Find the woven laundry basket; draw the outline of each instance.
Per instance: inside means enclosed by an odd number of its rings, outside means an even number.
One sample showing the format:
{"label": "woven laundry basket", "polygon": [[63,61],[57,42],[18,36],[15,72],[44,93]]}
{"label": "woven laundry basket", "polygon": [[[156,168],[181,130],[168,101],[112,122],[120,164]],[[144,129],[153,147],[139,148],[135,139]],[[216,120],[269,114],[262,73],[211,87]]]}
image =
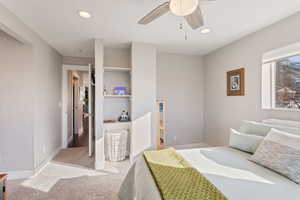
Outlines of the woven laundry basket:
{"label": "woven laundry basket", "polygon": [[127,149],[127,145],[128,131],[124,129],[120,129],[122,130],[111,130],[106,132],[106,154],[107,160],[115,162],[116,161],[121,161],[126,159]]}

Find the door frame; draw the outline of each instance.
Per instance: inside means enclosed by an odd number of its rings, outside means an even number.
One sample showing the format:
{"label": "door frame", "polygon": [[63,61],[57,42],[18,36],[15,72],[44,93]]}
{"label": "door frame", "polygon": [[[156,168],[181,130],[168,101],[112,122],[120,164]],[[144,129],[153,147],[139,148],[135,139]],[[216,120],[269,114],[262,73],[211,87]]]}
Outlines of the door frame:
{"label": "door frame", "polygon": [[62,105],[61,112],[61,119],[62,117],[61,126],[62,137],[61,139],[62,143],[61,144],[63,149],[68,147],[68,103],[68,71],[72,70],[79,71],[89,72],[89,66],[91,65],[63,65],[62,68],[62,98],[61,103],[62,101],[61,107]]}

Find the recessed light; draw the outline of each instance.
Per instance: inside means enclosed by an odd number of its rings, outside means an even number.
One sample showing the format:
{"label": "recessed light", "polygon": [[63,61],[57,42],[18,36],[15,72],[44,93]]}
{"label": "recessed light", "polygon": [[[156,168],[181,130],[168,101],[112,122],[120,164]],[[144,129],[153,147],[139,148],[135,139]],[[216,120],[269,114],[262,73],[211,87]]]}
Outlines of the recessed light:
{"label": "recessed light", "polygon": [[205,28],[201,30],[201,33],[206,34],[211,32],[211,29],[207,28]]}
{"label": "recessed light", "polygon": [[92,17],[92,16],[89,12],[85,11],[78,11],[78,15],[83,18],[86,19],[88,19]]}

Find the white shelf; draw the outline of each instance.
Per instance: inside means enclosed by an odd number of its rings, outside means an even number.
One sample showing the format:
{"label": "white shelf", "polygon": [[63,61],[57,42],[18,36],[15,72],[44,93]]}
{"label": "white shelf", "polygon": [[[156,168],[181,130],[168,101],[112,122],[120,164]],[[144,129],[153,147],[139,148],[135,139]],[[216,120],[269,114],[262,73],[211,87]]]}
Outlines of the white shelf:
{"label": "white shelf", "polygon": [[112,72],[115,71],[126,72],[130,72],[131,70],[131,68],[127,67],[104,67],[104,71],[108,71]]}
{"label": "white shelf", "polygon": [[104,95],[105,98],[129,98],[132,96],[130,95]]}

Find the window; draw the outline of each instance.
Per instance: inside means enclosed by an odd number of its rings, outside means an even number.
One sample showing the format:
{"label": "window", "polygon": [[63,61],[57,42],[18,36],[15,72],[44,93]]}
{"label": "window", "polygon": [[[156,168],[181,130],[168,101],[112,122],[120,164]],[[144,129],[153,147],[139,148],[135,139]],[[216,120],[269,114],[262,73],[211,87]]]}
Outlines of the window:
{"label": "window", "polygon": [[262,102],[263,108],[279,109],[300,110],[300,55],[288,56],[290,57],[281,58],[266,62],[263,66],[262,75]]}

